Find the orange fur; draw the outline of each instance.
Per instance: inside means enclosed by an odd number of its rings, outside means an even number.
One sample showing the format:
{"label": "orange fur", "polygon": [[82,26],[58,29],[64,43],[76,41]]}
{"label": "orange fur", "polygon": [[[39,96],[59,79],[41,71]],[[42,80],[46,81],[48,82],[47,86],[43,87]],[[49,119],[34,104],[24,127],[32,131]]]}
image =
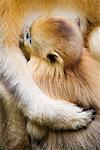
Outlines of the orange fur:
{"label": "orange fur", "polygon": [[[99,80],[100,73],[99,64],[93,59],[88,51],[88,49],[84,48],[83,43],[82,37],[79,31],[76,26],[69,21],[63,18],[55,17],[41,17],[35,21],[32,25],[30,30],[31,36],[31,45],[25,41],[24,49],[28,52],[30,56],[30,60],[28,62],[28,66],[35,82],[47,95],[53,98],[60,100],[65,100],[76,104],[86,108],[95,108],[97,112],[95,121],[93,121],[87,129],[79,130],[79,132],[69,132],[59,134],[59,139],[64,134],[63,140],[68,150],[69,149],[80,149],[79,143],[81,143],[84,150],[85,150],[87,146],[89,150],[91,149],[91,143],[94,143],[94,147],[99,147],[98,140],[94,140],[90,135],[94,133],[94,138],[99,138],[98,128],[99,128],[100,103],[100,78]],[[38,125],[32,125],[29,121],[28,126],[29,135],[34,136],[35,134],[40,135],[42,134],[41,129]],[[47,150],[51,147],[54,148],[56,144],[55,145],[51,145],[48,140],[52,141],[51,140],[52,133],[56,137],[52,138],[57,140],[57,133],[53,133],[50,130],[49,134],[48,139],[44,141],[42,146],[48,143]],[[41,147],[35,145],[33,141],[33,149]],[[51,61],[52,58],[47,56],[49,55],[54,56],[54,60]],[[75,136],[77,138],[72,142],[71,140]],[[82,135],[86,138],[87,139],[83,140]],[[89,140],[85,137],[89,136]],[[91,142],[89,143],[86,142],[88,140]],[[44,131],[42,127],[43,135]],[[71,144],[72,143],[72,146],[68,146]],[[64,138],[67,137],[67,140]],[[72,133],[72,137],[71,134]],[[74,145],[75,144],[75,148]]]}
{"label": "orange fur", "polygon": [[[92,59],[87,49],[83,48],[82,36],[81,35],[76,26],[71,23],[71,22],[67,20],[67,21],[62,18],[56,17],[42,17],[34,22],[32,26],[30,31],[31,33],[32,47],[30,51],[31,51],[31,58],[28,64],[29,64],[30,71],[32,72],[33,78],[38,86],[46,93],[53,98],[66,100],[86,107],[93,106],[98,106],[99,92],[100,88],[99,81],[99,70],[98,65],[96,61]],[[48,54],[52,54],[53,56],[53,52],[57,57],[55,62],[50,62],[47,56]],[[26,51],[28,51],[27,48]]]}
{"label": "orange fur", "polygon": [[[25,22],[29,22],[29,18],[31,18],[31,23],[37,17],[43,15],[56,15],[54,11],[59,15],[60,15],[59,10],[64,11],[69,10],[66,12],[73,11],[72,15],[68,15],[74,20],[78,18],[78,17],[82,19],[83,26],[83,31],[84,29],[84,24],[83,22],[85,22],[87,27],[87,20],[88,20],[90,24],[99,24],[100,22],[100,2],[95,0],[79,0],[74,0],[76,1],[70,0],[39,0],[1,0],[0,3],[0,56],[0,80],[4,80],[4,86],[7,87],[8,92],[14,96],[14,100],[17,102],[20,109],[23,110],[25,116],[26,116],[32,120],[36,119],[35,122],[39,116],[40,117],[38,111],[34,112],[35,109],[32,109],[31,105],[33,104],[34,100],[34,93],[33,95],[34,88],[32,84],[31,84],[33,80],[32,79],[26,65],[26,61],[23,56],[19,48],[19,39],[23,29],[27,23]],[[47,121],[46,123],[49,124],[48,122],[49,118],[47,114],[47,120],[44,118],[44,122]],[[39,104],[36,100],[36,105],[39,110],[38,105]],[[73,17],[74,13],[76,13],[75,18]],[[45,117],[46,113],[44,111],[44,117]],[[62,59],[59,59],[61,62],[62,64]],[[65,117],[66,115],[66,110],[64,115]],[[58,119],[59,121],[59,115],[57,115]],[[41,118],[40,122],[42,122],[43,121]],[[39,101],[42,105],[44,104]],[[54,124],[56,122],[53,122],[53,126]],[[34,118],[35,113],[36,115]],[[69,61],[70,63],[70,58]],[[41,113],[43,116],[42,112]]]}
{"label": "orange fur", "polygon": [[[30,59],[28,63],[28,66],[35,82],[47,95],[53,98],[61,100],[65,100],[87,108],[92,107],[98,110],[99,106],[100,105],[98,101],[100,98],[99,94],[100,86],[98,83],[99,81],[99,69],[96,61],[92,59],[90,55],[87,51],[87,49],[83,48],[83,42],[82,37],[77,27],[69,21],[59,17],[42,17],[38,19],[32,24],[30,31],[29,31],[31,35],[31,45],[27,38],[25,42],[24,40],[24,50],[26,49],[27,53],[29,53],[30,57]],[[34,127],[33,130],[34,134],[36,131],[36,127]],[[28,127],[29,129],[29,124]],[[38,131],[38,126],[37,129]]]}
{"label": "orange fur", "polygon": [[[58,0],[59,1],[55,1],[53,0],[49,5],[49,1],[47,1],[43,0],[38,6],[39,1],[29,0],[31,1],[25,0],[6,0],[0,2],[0,16],[2,16],[0,19],[0,32],[2,36],[0,41],[0,79],[4,81],[5,88],[7,86],[8,91],[13,95],[15,99],[14,99],[17,103],[19,107],[23,112],[25,116],[26,116],[31,120],[39,123],[40,124],[44,124],[48,125],[48,118],[54,127],[54,123],[52,118],[51,120],[51,115],[49,112],[47,107],[48,107],[49,107],[45,99],[50,99],[45,94],[40,91],[42,90],[40,90],[32,79],[32,78],[26,64],[26,60],[22,54],[21,50],[19,47],[19,42],[20,36],[26,24],[29,23],[30,18],[32,22],[34,18],[35,20],[35,15],[37,15],[37,18],[41,13],[50,15],[50,10],[54,10],[55,6],[60,6],[60,4],[65,5],[65,1],[63,1],[63,3]],[[54,112],[54,114],[58,116],[58,120],[60,120],[59,117],[58,112],[60,113],[61,112],[59,109],[61,109],[59,103],[57,103],[52,98],[51,107],[50,107]],[[67,106],[68,103],[60,102],[64,105],[63,106]],[[44,119],[44,123],[42,118],[43,114],[46,119]],[[65,119],[65,113],[64,115],[62,111],[63,116],[62,115],[61,120],[64,116]],[[47,110],[44,110],[45,104],[46,106]],[[41,108],[41,110],[35,109],[39,107]],[[40,106],[40,103],[42,103],[43,107]],[[37,93],[41,93],[39,94],[37,99]],[[57,112],[56,110],[58,105],[58,110]],[[54,104],[56,103],[57,105],[56,107]],[[39,11],[40,9],[40,13],[39,15]]]}

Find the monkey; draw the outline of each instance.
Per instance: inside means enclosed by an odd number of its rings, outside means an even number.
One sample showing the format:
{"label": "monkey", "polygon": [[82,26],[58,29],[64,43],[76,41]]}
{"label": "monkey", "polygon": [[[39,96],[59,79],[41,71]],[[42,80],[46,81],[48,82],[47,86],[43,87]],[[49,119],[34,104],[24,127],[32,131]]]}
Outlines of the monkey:
{"label": "monkey", "polygon": [[[99,8],[100,4],[99,1],[90,1],[92,0],[84,1],[76,1],[78,0],[73,1],[69,1],[65,0],[61,1],[57,0],[58,1],[50,0],[52,1],[42,0],[41,2],[37,0],[29,0],[31,1],[25,0],[2,0],[0,3],[0,36],[0,46],[1,44],[0,53],[0,78],[1,82],[3,79],[5,86],[10,93],[14,96],[17,103],[20,109],[23,110],[23,114],[29,118],[31,120],[38,120],[34,118],[41,117],[45,113],[44,117],[45,117],[46,114],[47,119],[45,119],[45,124],[48,119],[53,126],[54,122],[53,117],[51,121],[49,114],[47,106],[46,108],[48,113],[44,112],[44,107],[42,111],[41,109],[40,115],[36,109],[36,114],[34,107],[41,102],[42,105],[45,104],[40,101],[41,99],[43,100],[42,96],[44,97],[44,93],[41,97],[40,95],[39,102],[35,100],[36,104],[36,105],[32,105],[34,102],[34,88],[37,89],[37,86],[33,84],[33,80],[31,77],[27,68],[26,61],[25,57],[23,56],[21,51],[19,47],[19,40],[22,30],[26,24],[29,24],[39,16],[46,14],[51,15],[51,13],[55,15],[59,15],[62,10],[63,15],[67,16],[67,11],[70,14],[68,14],[72,19],[73,20],[77,20],[78,17],[78,24],[80,24],[79,21],[80,20],[83,22],[82,27],[83,32],[85,27],[87,27],[87,24],[99,24],[100,19],[99,18]],[[65,103],[61,101],[60,103],[53,101],[50,105],[46,104],[49,108],[50,106],[54,108],[55,107],[59,109],[53,114],[57,113],[56,118],[59,116],[58,120],[62,118],[63,121],[66,115],[67,116],[65,112],[66,112],[66,108],[68,104]],[[60,105],[63,103],[63,115],[61,115],[61,111]],[[75,105],[74,107],[78,110],[75,112],[78,112],[79,108],[78,109]],[[55,106],[55,102],[59,107]],[[75,16],[73,16],[73,15],[75,11]],[[60,128],[63,128],[61,124]]]}
{"label": "monkey", "polygon": [[[81,34],[77,26],[68,20],[64,18],[58,17],[45,17],[43,16],[34,21],[30,29],[25,30],[23,42],[21,38],[21,47],[23,50],[24,55],[28,58],[28,66],[33,77],[33,78],[38,86],[48,95],[53,98],[58,99],[62,99],[68,101],[86,108],[92,107],[96,109],[98,113],[99,111],[100,105],[99,99],[100,101],[100,97],[99,93],[100,89],[99,80],[99,73],[100,71],[97,66],[98,63],[93,59],[92,59],[90,54],[89,53],[85,47],[84,49],[83,39]],[[34,137],[38,139],[40,139],[45,133],[42,127],[39,128],[37,125],[34,125],[30,122],[28,122],[27,127],[28,132],[31,136],[32,138]]]}
{"label": "monkey", "polygon": [[[18,149],[25,150],[31,149],[30,143],[30,139],[27,132],[25,128],[26,121],[22,114],[19,110],[14,102],[15,101],[11,94],[9,92],[6,86],[6,89],[3,82],[2,81],[2,85],[0,82],[0,100],[1,98],[0,104],[2,108],[2,110],[0,110],[0,115],[1,120],[2,123],[0,129],[1,129],[0,144],[5,149],[9,150],[13,149],[18,150]],[[81,115],[82,120],[79,125],[78,125],[76,121],[75,121],[76,123],[74,127],[73,124],[73,119],[72,122],[72,128],[70,123],[68,126],[68,128],[73,129],[75,130],[83,127],[87,125],[91,121],[93,117],[93,113],[94,113],[92,109],[91,110],[85,111],[82,112],[82,116]],[[35,137],[36,139],[38,135],[39,136],[38,138],[40,139],[46,136],[46,132],[44,128],[41,126],[40,125],[38,129],[40,130],[39,135],[38,132],[36,133]],[[30,121],[28,121],[27,126],[28,130],[32,129],[31,128],[30,129],[31,125],[33,130],[33,126]],[[85,118],[83,117],[87,115],[87,112],[88,114],[87,118]],[[68,108],[69,105],[67,105],[67,108],[70,109],[70,107]],[[80,112],[80,110],[82,111],[82,109],[79,109]],[[76,117],[77,116],[73,117],[76,118]],[[74,104],[73,106],[75,107]],[[3,118],[1,118],[2,117],[3,115]],[[36,128],[37,130],[37,125]],[[81,114],[81,112],[79,113]],[[74,115],[73,113],[72,115]],[[1,128],[2,126],[2,130]],[[72,107],[72,104],[71,105]],[[72,111],[71,112],[72,114]],[[74,111],[73,112],[74,114]],[[3,124],[5,125],[2,125]],[[32,135],[33,137],[33,134]]]}
{"label": "monkey", "polygon": [[[9,150],[10,149],[30,149],[30,143],[26,141],[29,141],[28,136],[25,129],[22,128],[25,127],[25,121],[24,123],[22,117],[20,117],[21,113],[19,114],[17,110],[16,111],[16,106],[13,102],[13,99],[12,101],[8,99],[12,99],[4,88],[4,86],[3,89],[2,88],[0,90],[1,91],[3,91],[5,98],[3,99],[7,99],[5,102],[5,106],[3,101],[3,107],[6,108],[7,118],[6,128],[3,131],[2,142],[5,147]],[[74,45],[75,44],[77,47],[77,43],[79,40],[79,42],[77,50],[78,54],[80,49],[81,52],[82,44],[82,38],[80,33],[75,25],[70,22],[65,20],[62,18],[57,18],[59,17],[53,18],[48,18],[45,17],[41,18],[34,23],[36,23],[35,27],[36,27],[34,30],[34,24],[33,22],[33,27],[31,31],[36,31],[37,25],[42,22],[41,26],[42,24],[44,29],[45,28],[45,22],[47,26],[50,25],[56,29],[55,32],[58,28],[59,30],[59,23],[62,23],[60,24],[61,32],[63,38],[63,33],[62,31],[66,31],[68,32],[68,34],[72,36],[70,40],[74,41],[75,43],[71,43]],[[44,137],[48,131],[46,127],[45,129],[41,126],[39,126],[34,124],[29,121],[28,120],[27,127],[28,132],[31,136],[31,138],[33,138],[33,134],[36,139],[40,139]],[[25,52],[27,54],[33,55],[34,53],[32,46],[30,49],[30,41],[31,39],[29,37],[28,41],[24,41],[26,45],[23,45],[24,51],[26,48],[27,53]],[[54,61],[53,57],[48,57],[48,61],[52,63],[54,63]],[[49,37],[50,32],[52,35],[51,29],[54,29],[52,28],[48,29],[50,30],[45,30],[49,32],[48,37],[48,39],[50,42]],[[52,55],[57,55],[57,53],[53,52],[52,51]],[[62,30],[64,26],[67,24],[69,26],[65,26],[65,30]],[[59,35],[57,38],[55,37],[52,38],[57,40],[58,37],[61,38]],[[26,36],[30,33],[25,32]],[[61,58],[58,60],[62,62],[62,59]],[[1,84],[0,86],[1,88],[3,86],[3,84]],[[43,30],[42,28],[38,28],[42,31]],[[32,67],[30,68],[31,70],[29,71],[32,71]],[[64,38],[66,41],[66,36]],[[72,31],[72,35],[70,32]],[[32,34],[30,35],[34,35],[36,34]],[[3,109],[3,113],[5,112]],[[32,42],[34,43],[33,39]],[[29,59],[29,56],[25,56],[28,57]],[[67,31],[67,28],[68,30],[70,31]],[[72,39],[75,38],[74,40]],[[73,50],[72,53],[74,52]],[[30,67],[30,62],[29,65]],[[32,65],[34,66],[33,63]],[[51,19],[51,23],[50,21]],[[36,33],[38,33],[37,31]],[[69,37],[71,36],[67,36]],[[33,57],[32,59],[34,59]],[[16,129],[17,127],[17,131]],[[24,139],[24,143],[23,141]],[[55,22],[52,22],[53,21]],[[27,46],[29,47],[26,47]],[[75,54],[74,55],[75,57]],[[32,73],[33,75],[33,72]],[[34,74],[35,76],[35,73]],[[21,138],[18,138],[19,137]]]}
{"label": "monkey", "polygon": [[[22,110],[23,114],[27,117],[33,122],[39,123],[40,125],[44,124],[47,126],[51,125],[52,126],[56,129],[63,129],[74,128],[78,128],[73,125],[67,122],[70,122],[67,117],[69,112],[69,110],[72,115],[72,110],[76,111],[74,112],[76,113],[71,116],[78,116],[79,120],[80,127],[84,126],[85,123],[86,125],[90,122],[92,114],[91,110],[86,112],[82,112],[82,109],[70,103],[62,101],[56,101],[52,99],[51,99],[42,92],[41,91],[35,83],[30,74],[29,70],[27,66],[26,60],[22,53],[20,48],[19,47],[19,41],[20,35],[22,31],[26,24],[32,21],[37,16],[42,14],[43,13],[41,12],[46,13],[49,15],[51,9],[52,9],[52,13],[54,7],[62,5],[63,6],[65,5],[64,1],[60,2],[61,1],[51,1],[50,5],[49,6],[49,1],[42,1],[42,3],[38,6],[39,1],[31,0],[30,1],[26,0],[25,1],[21,0],[16,1],[17,0],[4,0],[0,2],[0,16],[2,16],[0,19],[0,31],[2,36],[0,36],[0,46],[1,44],[0,53],[0,79],[9,92],[12,94],[17,104],[19,109]],[[53,113],[52,118],[50,112],[52,111]],[[40,10],[40,14],[38,14],[37,10]],[[80,111],[81,111],[83,115],[80,115]],[[68,109],[67,110],[68,104],[70,109]],[[56,124],[56,122],[60,122],[60,123]],[[49,106],[47,102],[48,102],[49,100]],[[37,94],[38,92],[38,96],[37,98]],[[55,123],[55,119],[56,117],[56,121]],[[62,119],[63,121],[62,123],[61,121]],[[69,128],[68,124],[70,124]]]}

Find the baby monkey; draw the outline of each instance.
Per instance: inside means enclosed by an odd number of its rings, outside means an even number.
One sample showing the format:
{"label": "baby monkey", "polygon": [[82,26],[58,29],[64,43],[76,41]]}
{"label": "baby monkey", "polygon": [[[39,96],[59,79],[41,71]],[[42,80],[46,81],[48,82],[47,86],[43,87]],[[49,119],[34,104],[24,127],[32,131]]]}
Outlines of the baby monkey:
{"label": "baby monkey", "polygon": [[[73,24],[69,21],[64,18],[56,17],[42,17],[40,18],[39,18],[34,22],[29,30],[25,32],[24,40],[21,43],[21,47],[23,51],[24,54],[28,60],[28,66],[33,78],[33,79],[42,91],[49,96],[53,98],[61,100],[62,99],[86,108],[87,109],[91,108],[91,107],[97,110],[98,113],[100,95],[99,97],[99,88],[100,90],[98,83],[99,80],[98,71],[97,65],[95,60],[93,60],[88,52],[84,47],[83,40],[82,36],[77,26]],[[28,122],[27,127],[29,133],[35,137],[40,138],[44,136],[45,135],[45,131],[42,127],[38,128],[37,124],[36,126],[30,123],[32,122]],[[68,117],[72,117],[70,115],[70,113]],[[51,114],[52,116],[52,111]]]}

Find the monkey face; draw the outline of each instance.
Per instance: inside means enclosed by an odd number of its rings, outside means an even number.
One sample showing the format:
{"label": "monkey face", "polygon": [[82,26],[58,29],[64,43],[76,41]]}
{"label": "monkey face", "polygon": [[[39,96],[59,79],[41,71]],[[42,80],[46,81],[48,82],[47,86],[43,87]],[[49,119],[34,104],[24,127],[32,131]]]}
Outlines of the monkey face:
{"label": "monkey face", "polygon": [[31,34],[32,46],[34,55],[35,55],[45,60],[49,63],[53,64],[57,63],[61,64],[65,66],[69,66],[75,63],[79,58],[82,50],[83,44],[82,37],[77,27],[74,25],[69,21],[59,17],[41,17],[34,22],[31,28]]}

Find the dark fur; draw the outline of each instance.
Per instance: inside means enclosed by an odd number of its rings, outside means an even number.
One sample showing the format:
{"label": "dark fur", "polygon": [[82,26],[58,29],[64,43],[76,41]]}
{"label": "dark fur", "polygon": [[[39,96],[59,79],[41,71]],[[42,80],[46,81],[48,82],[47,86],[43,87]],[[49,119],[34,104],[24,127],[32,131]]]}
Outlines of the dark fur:
{"label": "dark fur", "polygon": [[91,125],[87,127],[89,128],[84,129],[74,132],[49,132],[49,134],[47,138],[39,144],[39,145],[34,142],[33,143],[33,150],[99,150],[100,148],[100,115],[98,115],[94,121],[90,124]]}
{"label": "dark fur", "polygon": [[[82,129],[78,131],[72,131],[66,132],[60,131],[62,132],[49,131],[48,136],[40,142],[38,141],[32,141],[32,146],[32,150],[99,150],[100,148],[100,117],[99,113],[96,117],[96,118],[86,129]],[[0,123],[0,145],[5,146],[7,150],[29,150],[31,149],[30,147],[29,138],[26,132],[25,125],[25,121],[21,115],[17,110],[14,110],[14,105],[10,104],[10,120],[12,116],[13,117],[13,111],[16,111],[16,118],[13,118],[13,123],[11,119],[11,122],[8,122],[7,110],[5,110],[5,107],[1,100],[0,102],[2,109],[0,109],[0,117],[0,122],[2,120],[2,124]],[[10,127],[12,126],[8,126],[12,124],[13,126],[13,128]],[[10,140],[13,140],[13,144],[12,141],[10,144]],[[20,125],[19,123],[20,121]],[[15,116],[15,113],[14,114]]]}
{"label": "dark fur", "polygon": [[[30,150],[30,144],[29,137],[26,130],[26,119],[23,117],[22,113],[18,110],[18,108],[14,102],[12,97],[10,97],[10,96],[6,89],[3,88],[4,92],[4,94],[3,96],[0,92],[0,150]],[[2,92],[2,84],[0,84],[0,89]]]}

